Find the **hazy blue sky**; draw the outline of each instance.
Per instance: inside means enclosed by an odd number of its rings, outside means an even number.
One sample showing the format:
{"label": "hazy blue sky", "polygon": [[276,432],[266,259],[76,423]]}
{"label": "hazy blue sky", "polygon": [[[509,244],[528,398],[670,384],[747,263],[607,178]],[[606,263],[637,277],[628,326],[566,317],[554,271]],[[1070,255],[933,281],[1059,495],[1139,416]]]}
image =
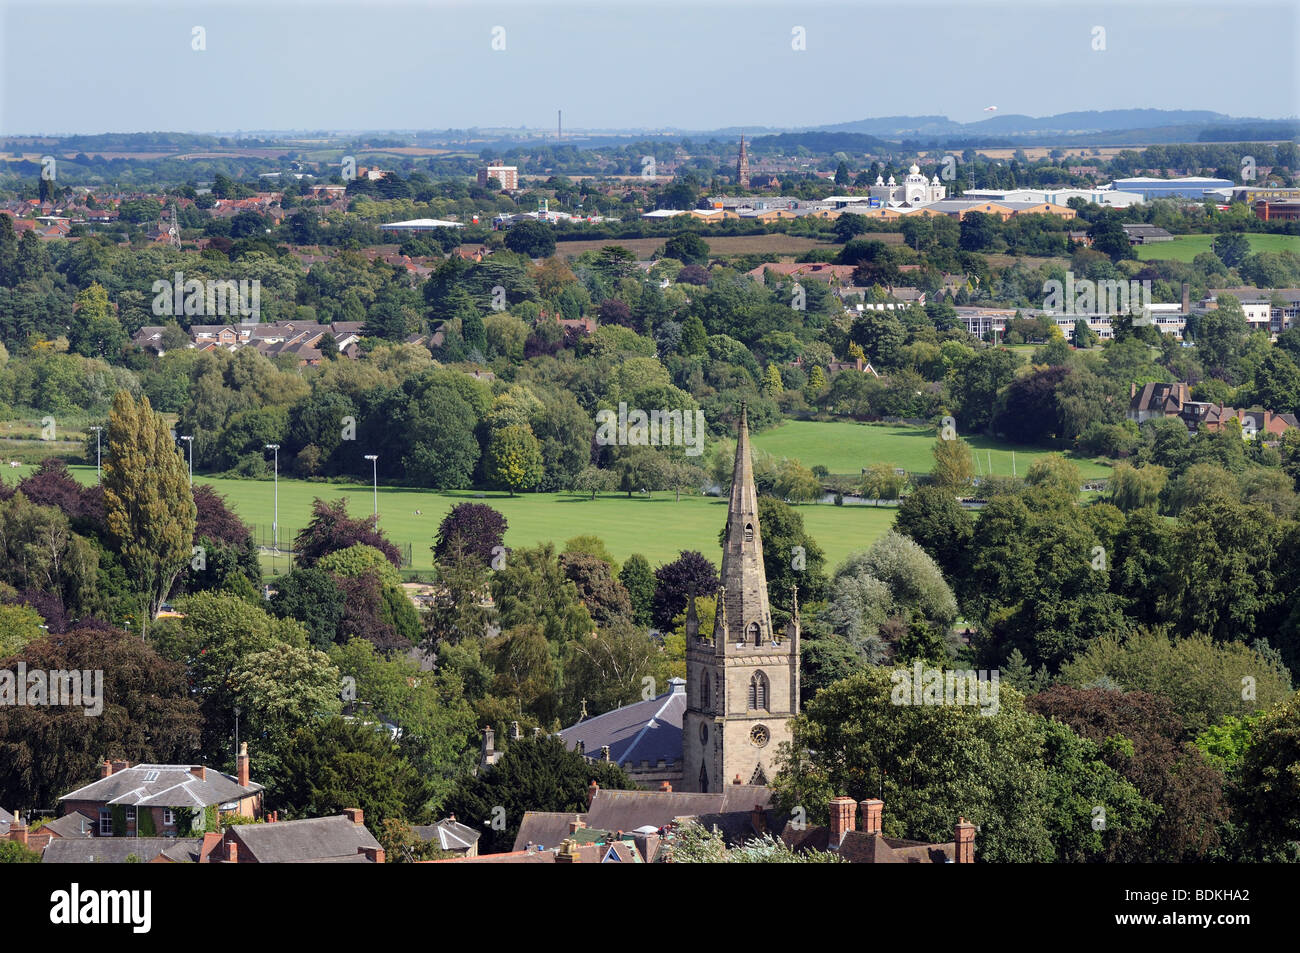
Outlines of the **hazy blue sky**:
{"label": "hazy blue sky", "polygon": [[[565,128],[799,126],[903,114],[942,114],[963,122],[985,117],[984,107],[1036,116],[1076,110],[1140,107],[1208,109],[1239,116],[1290,117],[1300,113],[1296,61],[1300,27],[1296,4],[1247,2],[1201,6],[1168,2],[1098,3],[915,2],[867,3],[605,0],[595,4],[398,2],[124,3],[0,0],[0,133],[83,133],[141,131],[359,130],[521,126],[554,128],[556,108],[564,109]],[[195,25],[206,30],[206,51],[191,48]],[[793,28],[806,30],[806,50],[792,50]],[[493,27],[504,27],[505,50],[493,50]],[[1105,28],[1105,50],[1094,50],[1094,26]]]}

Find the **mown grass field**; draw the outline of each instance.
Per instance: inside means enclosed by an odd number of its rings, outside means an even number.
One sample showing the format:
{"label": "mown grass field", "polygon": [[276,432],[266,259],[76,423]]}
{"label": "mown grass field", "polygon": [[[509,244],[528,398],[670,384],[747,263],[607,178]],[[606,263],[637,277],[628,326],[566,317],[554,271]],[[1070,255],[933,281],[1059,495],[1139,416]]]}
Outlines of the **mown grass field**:
{"label": "mown grass field", "polygon": [[[506,493],[445,492],[379,487],[380,528],[398,545],[411,544],[414,572],[427,572],[433,568],[430,547],[440,519],[456,502],[484,502],[499,510],[508,520],[507,546],[522,547],[550,541],[561,549],[566,540],[585,533],[600,536],[619,561],[638,551],[654,565],[673,560],[684,549],[698,550],[717,564],[721,556],[717,538],[726,516],[725,500],[685,496],[677,503],[672,493],[657,493],[648,498],[618,494],[600,495],[594,500],[569,494],[525,494],[510,498]],[[894,517],[893,508],[806,503],[797,507],[809,531],[826,553],[832,567],[850,553],[864,548],[889,529]],[[367,485],[310,482],[283,478],[279,482],[280,537],[282,549],[309,518],[313,498],[347,498],[351,515],[368,517],[372,511],[372,489]],[[223,495],[244,521],[255,526],[258,538],[270,542],[274,491],[272,482],[196,477],[196,482],[207,482]],[[72,471],[84,484],[95,481],[95,467],[72,467]],[[25,466],[0,476],[11,484],[32,470]],[[287,556],[272,563],[268,556],[263,563],[269,571],[288,569]]]}
{"label": "mown grass field", "polygon": [[[925,427],[899,427],[870,425],[841,421],[788,421],[782,425],[754,436],[753,441],[756,447],[775,456],[798,459],[806,466],[824,465],[831,473],[856,474],[873,463],[887,463],[915,472],[930,472],[933,463],[932,449],[937,436],[933,429]],[[1014,454],[1014,471],[1022,476],[1032,463],[1051,451],[1023,448],[978,436],[967,439],[979,459],[979,472],[988,472],[990,464],[994,475],[1012,475]],[[1109,467],[1098,461],[1072,454],[1066,454],[1078,465],[1083,478],[1103,477],[1109,475]]]}
{"label": "mown grass field", "polygon": [[[1177,236],[1171,241],[1137,246],[1138,260],[1169,260],[1190,263],[1197,254],[1211,251],[1211,244],[1215,236],[1207,234]],[[1293,236],[1269,234],[1246,234],[1253,253],[1290,251],[1300,255],[1300,236]]]}

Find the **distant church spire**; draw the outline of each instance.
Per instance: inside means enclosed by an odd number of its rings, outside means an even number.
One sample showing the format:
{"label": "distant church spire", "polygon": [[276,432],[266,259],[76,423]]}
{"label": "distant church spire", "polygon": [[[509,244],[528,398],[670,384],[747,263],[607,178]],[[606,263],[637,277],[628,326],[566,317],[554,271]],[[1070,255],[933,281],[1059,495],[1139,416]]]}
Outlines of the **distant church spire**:
{"label": "distant church spire", "polygon": [[749,164],[744,135],[742,134],[740,138],[739,154],[737,165],[737,185],[741,188],[747,189],[750,187]]}

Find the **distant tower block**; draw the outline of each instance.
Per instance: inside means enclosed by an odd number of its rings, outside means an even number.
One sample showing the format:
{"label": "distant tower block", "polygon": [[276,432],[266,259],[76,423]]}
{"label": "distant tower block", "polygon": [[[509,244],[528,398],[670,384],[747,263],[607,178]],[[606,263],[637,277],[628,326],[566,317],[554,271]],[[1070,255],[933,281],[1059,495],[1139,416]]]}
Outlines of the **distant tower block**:
{"label": "distant tower block", "polygon": [[737,165],[737,174],[736,178],[737,184],[740,188],[748,189],[750,185],[749,163],[745,141],[742,133],[740,140],[739,153]]}

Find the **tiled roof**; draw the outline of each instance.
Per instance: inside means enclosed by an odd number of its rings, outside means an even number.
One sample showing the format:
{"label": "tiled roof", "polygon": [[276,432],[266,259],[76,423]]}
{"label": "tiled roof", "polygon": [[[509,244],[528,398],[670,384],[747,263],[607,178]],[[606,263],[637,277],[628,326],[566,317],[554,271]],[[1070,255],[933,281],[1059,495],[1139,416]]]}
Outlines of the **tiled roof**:
{"label": "tiled roof", "polygon": [[424,841],[436,840],[442,850],[466,850],[472,848],[479,840],[482,833],[448,817],[432,825],[414,826],[413,831]]}
{"label": "tiled roof", "polygon": [[610,746],[610,761],[620,763],[649,761],[652,765],[661,760],[671,763],[682,758],[682,723],[686,705],[685,684],[682,679],[670,680],[671,690],[650,700],[634,703],[593,717],[562,730],[558,735],[571,750],[582,740],[587,757],[598,756],[603,746]]}
{"label": "tiled roof", "polygon": [[[851,863],[946,863],[955,860],[955,846],[953,842],[935,844],[887,837],[877,833],[870,834],[855,830],[847,832],[836,853]],[[788,824],[780,837],[791,849],[827,851],[829,839],[829,828],[825,826],[811,827],[799,830]]]}
{"label": "tiled roof", "polygon": [[134,837],[93,837],[89,838],[54,838],[42,853],[42,863],[125,863],[132,854],[144,862],[150,862],[162,855],[173,861],[198,860],[202,838]]}
{"label": "tiled roof", "polygon": [[61,838],[73,838],[93,836],[97,821],[83,812],[74,811],[44,825],[40,831],[49,831]]}
{"label": "tiled roof", "polygon": [[235,777],[208,769],[203,780],[196,776],[188,765],[142,764],[116,771],[108,777],[100,779],[61,797],[60,801],[72,800],[143,806],[196,808],[236,801],[260,792],[264,786],[254,783],[246,787],[239,785]]}
{"label": "tiled roof", "polygon": [[359,848],[379,849],[380,845],[364,825],[354,823],[345,815],[261,824],[240,825],[230,829],[229,836],[238,841],[240,856],[246,852],[259,863],[321,861],[333,859],[348,860],[360,853]]}

